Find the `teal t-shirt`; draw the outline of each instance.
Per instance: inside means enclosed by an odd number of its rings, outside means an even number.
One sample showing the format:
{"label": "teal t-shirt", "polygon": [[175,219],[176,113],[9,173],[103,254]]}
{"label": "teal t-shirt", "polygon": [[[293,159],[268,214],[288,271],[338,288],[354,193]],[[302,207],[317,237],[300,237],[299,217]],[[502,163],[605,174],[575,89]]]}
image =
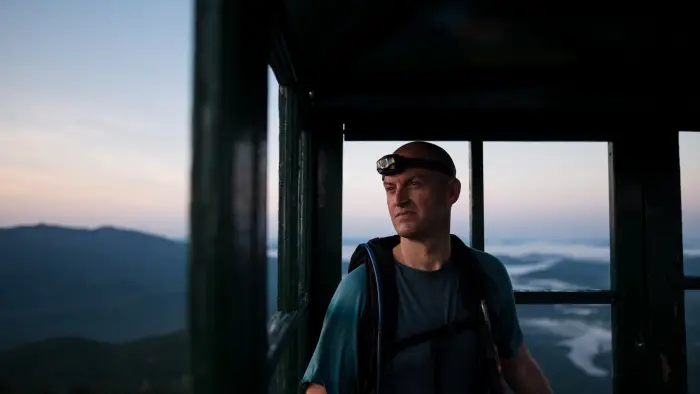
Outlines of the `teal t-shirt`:
{"label": "teal t-shirt", "polygon": [[[366,267],[363,265],[349,273],[340,283],[329,305],[317,346],[301,383],[305,386],[310,383],[323,384],[328,394],[352,394],[355,388],[358,369],[357,342],[358,321],[366,301]],[[476,381],[476,338],[472,329],[440,343],[437,363],[433,362],[431,344],[427,342],[407,349],[397,354],[384,371],[382,378],[382,394],[424,394],[433,392],[436,376],[439,383],[441,394],[463,394],[472,392]],[[398,340],[468,317],[468,313],[462,302],[459,291],[459,277],[453,264],[446,264],[438,271],[423,271],[414,269],[399,263],[395,263],[399,310],[397,332]],[[516,312],[511,281],[505,267],[496,257],[481,251],[474,250],[485,274],[497,285],[489,289],[486,300],[498,316],[492,328],[499,355],[503,359],[512,358],[524,340]]]}

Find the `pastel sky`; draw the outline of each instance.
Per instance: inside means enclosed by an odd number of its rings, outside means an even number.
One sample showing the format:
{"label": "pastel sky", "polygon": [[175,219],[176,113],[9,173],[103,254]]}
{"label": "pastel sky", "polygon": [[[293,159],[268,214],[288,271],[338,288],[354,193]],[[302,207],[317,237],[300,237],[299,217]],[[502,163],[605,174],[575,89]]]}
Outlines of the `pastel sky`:
{"label": "pastel sky", "polygon": [[[192,39],[192,4],[185,0],[131,0],[109,1],[79,0],[5,0],[0,3],[0,181],[0,226],[44,222],[83,226],[112,225],[135,228],[180,238],[187,234],[187,217]],[[608,237],[607,145],[603,143],[485,143],[486,237],[569,238]],[[372,166],[377,157],[394,150],[399,143],[351,143],[344,145],[344,234],[349,236],[391,232],[381,185]],[[700,234],[700,133],[682,133],[680,143],[682,160],[684,223],[687,234]],[[269,234],[275,235],[277,227],[277,162],[278,158],[276,82],[271,74],[269,117],[270,154],[269,165]],[[462,200],[456,205],[454,232],[468,233],[468,143],[441,143],[455,159],[464,186]]]}

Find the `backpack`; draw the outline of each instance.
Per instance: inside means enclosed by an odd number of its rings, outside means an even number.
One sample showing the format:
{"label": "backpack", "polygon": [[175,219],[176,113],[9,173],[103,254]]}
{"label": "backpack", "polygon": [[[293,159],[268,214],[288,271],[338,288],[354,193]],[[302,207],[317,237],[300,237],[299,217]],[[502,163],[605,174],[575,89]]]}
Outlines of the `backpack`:
{"label": "backpack", "polygon": [[468,330],[475,330],[477,335],[478,361],[476,374],[479,393],[504,394],[499,359],[491,331],[491,323],[497,315],[492,312],[486,302],[486,285],[490,279],[483,272],[476,256],[457,236],[451,234],[451,243],[452,247],[451,260],[457,264],[460,280],[459,286],[464,306],[469,309],[469,319],[453,322],[439,328],[425,332],[397,341],[396,337],[398,317],[398,295],[395,266],[392,250],[400,241],[400,236],[376,238],[358,246],[350,259],[348,273],[365,264],[367,271],[366,289],[367,301],[359,319],[358,336],[358,377],[356,387],[357,394],[367,394],[373,389],[378,394],[381,386],[381,373],[384,367],[398,353],[407,348],[438,338],[446,338]]}

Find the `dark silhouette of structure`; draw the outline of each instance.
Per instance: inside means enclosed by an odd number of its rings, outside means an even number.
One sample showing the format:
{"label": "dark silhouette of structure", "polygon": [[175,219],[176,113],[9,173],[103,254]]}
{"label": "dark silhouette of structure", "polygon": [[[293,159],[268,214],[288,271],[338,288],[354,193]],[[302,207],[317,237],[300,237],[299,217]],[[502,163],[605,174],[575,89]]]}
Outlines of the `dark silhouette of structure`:
{"label": "dark silhouette of structure", "polygon": [[[298,380],[320,329],[325,308],[341,276],[342,140],[470,140],[471,246],[484,247],[483,141],[607,141],[609,145],[611,260],[611,291],[517,292],[517,303],[586,303],[611,304],[613,317],[614,393],[687,393],[684,311],[684,289],[700,289],[700,278],[683,277],[678,131],[700,130],[698,61],[693,52],[699,41],[689,1],[666,4],[590,2],[575,4],[551,1],[366,1],[231,1],[197,0],[191,193],[190,314],[193,389],[195,394],[231,393],[244,388],[251,392],[266,392],[274,376],[275,393],[296,393]],[[280,83],[279,311],[268,327],[265,314],[267,64],[271,65]]]}

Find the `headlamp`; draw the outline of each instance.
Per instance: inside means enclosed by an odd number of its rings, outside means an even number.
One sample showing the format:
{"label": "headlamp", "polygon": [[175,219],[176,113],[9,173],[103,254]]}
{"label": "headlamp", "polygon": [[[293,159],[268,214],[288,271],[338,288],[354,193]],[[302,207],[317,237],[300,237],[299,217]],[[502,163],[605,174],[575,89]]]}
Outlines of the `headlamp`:
{"label": "headlamp", "polygon": [[455,176],[455,169],[448,165],[439,161],[417,158],[409,158],[396,154],[389,154],[379,159],[376,163],[377,172],[381,175],[386,176],[400,174],[408,168],[421,168],[440,172],[449,176]]}

